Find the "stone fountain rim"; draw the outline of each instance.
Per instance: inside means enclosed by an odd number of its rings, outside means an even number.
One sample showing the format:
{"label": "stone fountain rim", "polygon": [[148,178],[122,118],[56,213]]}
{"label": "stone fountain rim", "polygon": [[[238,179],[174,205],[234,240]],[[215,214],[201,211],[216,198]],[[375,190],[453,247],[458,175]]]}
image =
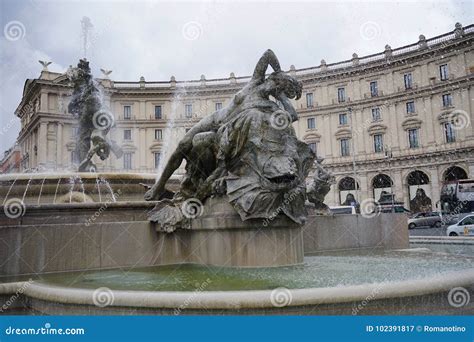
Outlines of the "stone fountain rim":
{"label": "stone fountain rim", "polygon": [[96,179],[100,177],[104,177],[108,180],[127,178],[130,179],[156,179],[156,174],[150,173],[119,172],[99,172],[95,173],[83,172],[70,172],[64,171],[62,172],[58,172],[50,173],[52,172],[36,173],[12,173],[0,175],[0,181],[19,180],[42,179],[50,179],[69,178],[72,176],[78,176],[82,179]]}
{"label": "stone fountain rim", "polygon": [[[187,309],[221,309],[225,310],[248,309],[258,309],[341,303],[356,302],[385,299],[425,295],[448,291],[456,287],[471,287],[474,282],[474,268],[466,270],[448,272],[424,278],[400,281],[320,288],[290,289],[281,288],[272,290],[226,291],[147,291],[111,290],[103,287],[104,291],[111,291],[113,300],[109,306],[118,307],[153,308],[175,309],[183,306]],[[0,295],[13,295],[19,291],[25,296],[40,300],[65,304],[86,305],[94,306],[94,292],[98,289],[69,288],[32,281],[23,281],[0,284]],[[286,305],[279,305],[278,296],[291,298]]]}
{"label": "stone fountain rim", "polygon": [[[160,201],[122,201],[112,202],[109,200],[105,200],[101,202],[83,202],[61,203],[28,204],[25,204],[25,213],[29,213],[37,211],[42,212],[46,210],[60,210],[83,209],[99,209],[105,205],[103,204],[107,204],[107,208],[115,209],[114,208],[120,209],[123,208],[149,208],[154,206]],[[2,211],[5,205],[0,205],[0,211]]]}

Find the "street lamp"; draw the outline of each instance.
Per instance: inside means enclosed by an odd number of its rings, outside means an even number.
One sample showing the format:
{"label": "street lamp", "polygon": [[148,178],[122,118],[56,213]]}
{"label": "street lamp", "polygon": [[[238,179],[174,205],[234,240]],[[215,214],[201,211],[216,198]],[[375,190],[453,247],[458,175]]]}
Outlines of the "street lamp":
{"label": "street lamp", "polygon": [[356,169],[355,152],[355,138],[353,128],[353,118],[352,107],[348,107],[348,109],[350,120],[351,140],[351,151],[352,155],[353,173],[354,179],[355,195],[356,203],[360,203],[358,194],[357,189],[357,173]]}
{"label": "street lamp", "polygon": [[388,166],[390,178],[391,199],[391,202],[392,206],[391,211],[393,212],[395,211],[394,204],[393,182],[393,178],[391,165],[391,161],[393,157],[393,154],[391,148],[387,145],[385,145],[384,148],[385,157],[388,161]]}

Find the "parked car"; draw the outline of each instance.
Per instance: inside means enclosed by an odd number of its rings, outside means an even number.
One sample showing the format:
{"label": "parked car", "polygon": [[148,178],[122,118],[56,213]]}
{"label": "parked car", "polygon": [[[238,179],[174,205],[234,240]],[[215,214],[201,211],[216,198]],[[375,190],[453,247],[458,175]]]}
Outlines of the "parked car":
{"label": "parked car", "polygon": [[474,215],[468,215],[460,220],[456,224],[448,226],[446,234],[449,236],[473,236],[474,234]]}
{"label": "parked car", "polygon": [[442,216],[442,223],[445,225],[453,225],[459,222],[460,220],[469,215],[473,213],[468,212],[470,213],[443,213]]}
{"label": "parked car", "polygon": [[439,212],[427,212],[425,213],[418,213],[414,214],[411,218],[408,219],[408,227],[409,229],[413,229],[417,227],[424,226],[436,227],[438,228],[442,226],[442,219]]}
{"label": "parked car", "polygon": [[335,215],[346,214],[356,214],[356,207],[354,206],[330,206],[329,208],[331,213]]}
{"label": "parked car", "polygon": [[393,207],[390,203],[390,205],[383,204],[385,205],[380,205],[378,210],[382,213],[394,213],[392,212],[399,213],[403,213],[410,214],[410,211],[407,209],[402,206],[404,205],[394,204]]}

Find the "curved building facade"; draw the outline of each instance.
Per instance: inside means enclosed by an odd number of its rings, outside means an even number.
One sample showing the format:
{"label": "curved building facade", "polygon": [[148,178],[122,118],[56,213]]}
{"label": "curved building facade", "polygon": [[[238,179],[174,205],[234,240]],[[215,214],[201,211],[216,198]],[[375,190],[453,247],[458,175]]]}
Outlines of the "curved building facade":
{"label": "curved building facade", "polygon": [[[330,64],[323,61],[316,67],[297,69],[292,66],[288,72],[303,82],[303,97],[294,103],[300,118],[294,125],[298,137],[310,145],[335,177],[336,181],[327,197],[327,205],[345,204],[352,194],[359,203],[368,198],[378,199],[383,191],[394,192],[396,201],[404,201],[405,207],[414,211],[435,209],[443,182],[463,178],[474,178],[473,82],[474,78],[474,25],[463,27],[457,23],[454,31],[428,39],[421,35],[418,42],[399,48],[385,47],[385,51],[368,56],[360,57],[354,54],[350,60]],[[185,132],[204,116],[227,104],[232,97],[250,78],[231,75],[227,78],[208,80],[203,76],[198,80],[179,82],[172,77],[169,81],[148,82],[143,78],[135,82],[114,81],[106,77],[98,80],[102,87],[105,103],[115,115],[116,129],[111,132],[112,136],[122,147],[125,153],[119,160],[112,156],[104,162],[96,161],[100,170],[144,172],[157,172]],[[36,169],[67,169],[73,167],[77,130],[75,121],[67,111],[67,106],[72,90],[66,75],[43,70],[39,78],[26,81],[22,100],[15,113],[21,120],[21,130],[17,142],[21,149],[21,170]]]}

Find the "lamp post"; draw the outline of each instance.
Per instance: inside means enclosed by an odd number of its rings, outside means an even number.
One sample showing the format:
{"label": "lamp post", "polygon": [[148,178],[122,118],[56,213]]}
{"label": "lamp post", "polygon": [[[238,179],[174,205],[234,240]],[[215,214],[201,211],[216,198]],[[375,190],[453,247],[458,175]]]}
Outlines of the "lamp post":
{"label": "lamp post", "polygon": [[348,107],[348,109],[350,120],[351,140],[351,152],[352,156],[353,172],[354,179],[355,195],[356,203],[360,203],[359,198],[357,190],[357,173],[356,169],[355,152],[355,138],[353,128],[353,118],[352,107]]}
{"label": "lamp post", "polygon": [[394,202],[393,183],[393,178],[391,165],[391,161],[393,157],[393,154],[391,148],[386,145],[384,146],[385,158],[387,158],[390,178],[391,199],[391,205],[392,203],[391,211],[394,212]]}

